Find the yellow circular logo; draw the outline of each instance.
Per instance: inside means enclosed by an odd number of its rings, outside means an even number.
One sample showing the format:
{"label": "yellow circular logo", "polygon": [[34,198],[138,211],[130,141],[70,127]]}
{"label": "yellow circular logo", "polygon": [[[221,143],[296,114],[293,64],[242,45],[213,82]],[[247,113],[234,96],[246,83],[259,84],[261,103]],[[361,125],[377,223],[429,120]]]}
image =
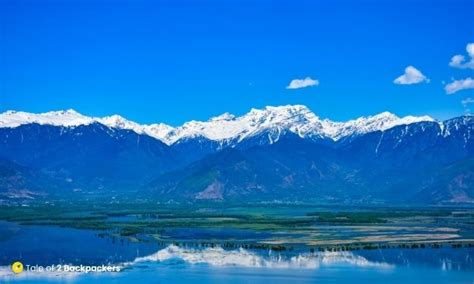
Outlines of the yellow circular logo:
{"label": "yellow circular logo", "polygon": [[18,261],[14,262],[11,266],[11,270],[16,274],[20,274],[19,273],[23,272],[23,270],[24,268],[22,263]]}

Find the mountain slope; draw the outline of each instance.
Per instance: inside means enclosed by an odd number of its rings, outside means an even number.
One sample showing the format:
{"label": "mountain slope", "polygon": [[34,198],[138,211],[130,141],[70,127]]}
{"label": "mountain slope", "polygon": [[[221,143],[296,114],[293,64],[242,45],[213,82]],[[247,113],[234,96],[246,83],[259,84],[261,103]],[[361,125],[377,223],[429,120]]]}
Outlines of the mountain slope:
{"label": "mountain slope", "polygon": [[[190,201],[211,200],[267,201],[272,200],[310,200],[318,202],[401,202],[424,203],[473,202],[472,161],[474,157],[474,117],[466,116],[440,122],[427,117],[411,117],[399,118],[389,113],[343,122],[321,120],[304,106],[284,106],[253,110],[240,118],[227,114],[202,122],[190,122],[181,127],[173,128],[162,124],[140,125],[118,116],[102,118],[89,118],[72,111],[31,114],[20,112],[0,113],[0,158],[8,165],[6,173],[16,172],[0,182],[0,193],[7,197],[26,188],[32,193],[45,196],[59,190],[107,196],[122,196],[136,194],[141,198]],[[18,185],[13,183],[18,177]],[[150,134],[153,128],[157,133]]]}
{"label": "mountain slope", "polygon": [[350,141],[343,141],[333,144],[325,144],[303,139],[295,134],[287,133],[275,144],[225,150],[194,163],[184,169],[164,175],[147,186],[147,190],[158,197],[192,200],[208,199],[215,200],[311,200],[321,202],[333,201],[342,202],[370,202],[427,203],[474,202],[474,170],[472,162],[474,158],[474,141],[470,136],[474,128],[474,119],[469,116],[446,121],[444,129],[436,122],[422,122],[358,136]]}
{"label": "mountain slope", "polygon": [[71,189],[64,183],[63,183],[37,171],[21,166],[5,159],[0,158],[0,199],[34,199],[46,197],[52,193],[56,193],[60,191],[64,194]]}
{"label": "mountain slope", "polygon": [[[166,174],[148,185],[155,195],[171,197],[178,199],[210,199],[225,200],[234,199],[238,200],[287,199],[292,199],[292,194],[296,197],[311,196],[315,190],[330,192],[339,186],[339,181],[346,174],[346,170],[338,162],[339,158],[337,154],[332,148],[302,140],[297,137],[286,136],[283,140],[276,144],[253,147],[244,150],[240,149],[226,149],[203,159],[182,170]],[[296,152],[293,147],[299,147]]]}
{"label": "mountain slope", "polygon": [[130,189],[163,171],[171,165],[180,166],[174,161],[171,149],[157,140],[145,135],[139,135],[132,131],[112,129],[96,123],[74,127],[58,127],[46,125],[32,124],[24,125],[14,128],[0,128],[0,156],[20,165],[48,173],[52,176],[73,182],[78,188],[92,189],[115,188]]}

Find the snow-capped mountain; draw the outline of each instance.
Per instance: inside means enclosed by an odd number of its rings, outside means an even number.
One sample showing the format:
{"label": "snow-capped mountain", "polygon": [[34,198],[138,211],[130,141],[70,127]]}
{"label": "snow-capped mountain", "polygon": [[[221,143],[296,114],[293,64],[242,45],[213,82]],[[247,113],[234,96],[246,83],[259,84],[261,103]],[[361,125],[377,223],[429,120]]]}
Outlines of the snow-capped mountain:
{"label": "snow-capped mountain", "polygon": [[0,114],[0,203],[3,195],[18,196],[27,190],[42,196],[85,195],[123,196],[134,193],[151,198],[193,201],[205,199],[230,200],[337,200],[341,202],[415,202],[426,203],[461,202],[474,203],[474,116],[463,116],[439,122],[429,117],[399,117],[387,112],[344,122],[336,122],[318,117],[305,106],[298,105],[253,109],[245,115],[237,116],[228,113],[203,121],[191,121],[174,128],[164,124],[141,125],[117,115],[100,118],[88,117],[71,110],[35,114],[11,111]]}
{"label": "snow-capped mountain", "polygon": [[35,123],[42,125],[48,125],[66,127],[76,127],[82,125],[88,125],[94,123],[99,123],[111,128],[132,130],[138,134],[145,134],[155,138],[161,140],[164,135],[172,130],[172,127],[161,123],[157,124],[143,125],[137,123],[126,119],[119,115],[115,115],[103,117],[102,118],[85,116],[72,109],[62,111],[54,111],[38,114],[19,111],[7,111],[1,114],[0,115],[0,128],[14,128],[22,125]]}
{"label": "snow-capped mountain", "polygon": [[71,109],[63,111],[54,111],[38,114],[31,113],[20,111],[7,111],[1,114],[0,115],[0,127],[7,127],[11,128],[20,126],[21,125],[35,123],[43,125],[50,125],[57,126],[72,127],[82,125],[89,125],[95,121],[93,118],[85,116]]}
{"label": "snow-capped mountain", "polygon": [[[326,119],[322,120],[312,112],[305,106],[300,105],[292,106],[266,107],[263,109],[253,109],[248,113],[239,117],[226,113],[212,118],[207,121],[191,121],[175,128],[160,129],[160,131],[149,131],[149,134],[161,140],[166,144],[170,145],[184,138],[203,137],[213,141],[227,141],[237,143],[266,131],[271,131],[279,133],[283,133],[289,131],[298,135],[303,138],[329,138],[336,141],[344,137],[353,135],[386,130],[395,126],[409,124],[424,121],[434,121],[434,119],[428,116],[415,117],[411,116],[400,118],[393,114],[386,112],[373,116],[363,117],[345,122],[336,122]],[[270,143],[277,141],[279,137],[271,136]]]}
{"label": "snow-capped mountain", "polygon": [[401,118],[389,112],[384,112],[377,115],[367,117],[363,117],[345,122],[333,123],[335,122],[327,121],[329,125],[326,129],[327,135],[336,141],[342,138],[354,135],[358,135],[378,131],[384,131],[399,125],[407,125],[420,122],[434,122],[435,120],[428,116],[406,116]]}
{"label": "snow-capped mountain", "polygon": [[305,106],[301,105],[274,106],[268,106],[263,109],[253,109],[245,115],[239,117],[226,113],[212,118],[207,121],[190,121],[178,127],[172,127],[163,123],[144,125],[128,120],[118,115],[114,115],[101,118],[84,116],[73,110],[48,112],[40,114],[10,111],[0,114],[0,127],[15,127],[25,124],[36,123],[44,125],[71,127],[90,124],[95,122],[114,128],[132,130],[139,134],[144,134],[157,139],[169,145],[173,144],[183,139],[189,139],[197,137],[203,137],[210,140],[220,142],[224,141],[231,145],[266,132],[273,133],[268,138],[270,144],[278,140],[280,133],[291,132],[303,138],[317,139],[326,138],[336,141],[345,137],[379,131],[383,131],[399,125],[405,125],[425,121],[434,121],[434,119],[428,116],[417,117],[413,116],[399,117],[388,112],[384,112],[373,116],[363,117],[345,122],[335,122],[328,119],[321,119]]}
{"label": "snow-capped mountain", "polygon": [[132,130],[138,134],[144,134],[150,136],[159,140],[163,140],[163,136],[173,130],[173,127],[162,123],[157,124],[143,125],[137,123],[126,119],[119,115],[113,115],[105,117],[92,119],[95,121],[112,128]]}

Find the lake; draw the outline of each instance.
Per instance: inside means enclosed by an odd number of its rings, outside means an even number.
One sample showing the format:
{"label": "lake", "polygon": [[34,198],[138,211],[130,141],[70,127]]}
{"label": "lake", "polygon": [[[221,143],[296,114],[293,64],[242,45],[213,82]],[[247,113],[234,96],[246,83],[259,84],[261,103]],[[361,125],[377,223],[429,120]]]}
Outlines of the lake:
{"label": "lake", "polygon": [[[351,252],[311,252],[300,250],[280,252],[262,250],[228,249],[217,247],[196,247],[160,246],[155,243],[135,243],[123,238],[101,237],[100,231],[82,230],[50,226],[25,226],[7,222],[0,222],[0,279],[6,282],[21,283],[207,283],[315,283],[380,283],[382,278],[384,283],[474,283],[474,248],[452,248],[448,246],[437,249],[394,249],[359,250]],[[68,273],[24,272],[16,276],[10,271],[8,265],[14,260],[20,260],[26,264],[36,264],[43,265],[65,263],[90,265],[113,264],[122,264],[122,271],[117,273]],[[218,230],[211,233],[221,235],[234,234],[239,237],[250,232],[234,230],[227,232]],[[190,227],[173,233],[188,235]],[[198,229],[195,233],[199,237],[208,233]]]}

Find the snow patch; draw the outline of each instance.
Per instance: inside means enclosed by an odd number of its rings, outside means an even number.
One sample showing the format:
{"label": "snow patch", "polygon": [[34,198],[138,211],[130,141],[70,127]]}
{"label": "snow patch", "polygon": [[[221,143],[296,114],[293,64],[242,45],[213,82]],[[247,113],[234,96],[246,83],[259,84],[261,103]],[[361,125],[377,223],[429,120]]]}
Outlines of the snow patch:
{"label": "snow patch", "polygon": [[39,114],[11,111],[0,114],[0,127],[17,127],[24,124],[37,123],[45,125],[49,125],[69,127],[81,125],[86,125],[96,122],[114,128],[131,130],[137,133],[150,136],[170,145],[184,139],[191,139],[197,137],[202,137],[232,146],[242,141],[263,133],[272,133],[271,142],[278,141],[281,134],[291,132],[303,138],[315,139],[320,138],[327,138],[336,141],[345,137],[377,131],[383,131],[399,125],[406,125],[419,122],[428,121],[432,122],[436,120],[428,116],[408,116],[400,118],[392,113],[384,112],[374,116],[363,117],[345,122],[336,122],[326,119],[321,119],[304,105],[287,105],[285,106],[268,106],[262,109],[252,109],[246,114],[239,117],[226,113],[212,118],[207,121],[189,121],[180,126],[175,128],[162,123],[157,124],[143,125],[126,119],[119,115],[115,115],[99,118],[84,116],[73,110],[61,111],[56,111]]}

